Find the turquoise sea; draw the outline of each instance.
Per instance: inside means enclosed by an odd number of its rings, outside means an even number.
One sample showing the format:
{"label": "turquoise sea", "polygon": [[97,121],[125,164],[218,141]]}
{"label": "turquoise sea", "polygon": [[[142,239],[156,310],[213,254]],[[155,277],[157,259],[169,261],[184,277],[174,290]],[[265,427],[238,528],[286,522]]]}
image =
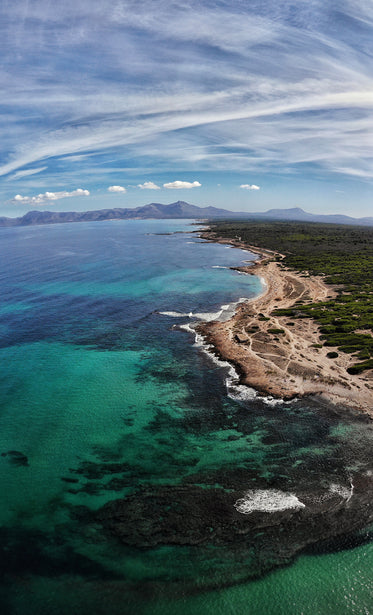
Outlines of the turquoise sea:
{"label": "turquoise sea", "polygon": [[190,221],[149,220],[70,224],[0,229],[0,355],[1,359],[0,462],[0,614],[5,615],[174,615],[319,615],[373,614],[373,580],[371,456],[373,433],[369,419],[346,409],[329,406],[316,398],[279,404],[236,385],[233,371],[206,352],[190,326],[197,321],[227,314],[235,302],[262,292],[261,280],[230,269],[256,257],[247,252],[201,241]]}

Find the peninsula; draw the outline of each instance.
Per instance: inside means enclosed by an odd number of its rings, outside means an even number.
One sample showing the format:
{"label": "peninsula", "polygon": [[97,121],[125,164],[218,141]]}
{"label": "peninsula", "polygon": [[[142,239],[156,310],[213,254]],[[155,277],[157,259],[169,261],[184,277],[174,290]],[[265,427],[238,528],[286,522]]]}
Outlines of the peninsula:
{"label": "peninsula", "polygon": [[201,235],[205,240],[225,243],[257,253],[260,257],[253,266],[237,268],[242,272],[261,276],[265,290],[259,297],[239,305],[234,316],[227,322],[210,322],[199,325],[199,330],[218,355],[235,366],[242,384],[252,387],[264,395],[287,399],[316,393],[335,403],[357,407],[373,416],[373,233],[372,229],[304,223],[283,223],[255,222],[249,223],[215,223]]}

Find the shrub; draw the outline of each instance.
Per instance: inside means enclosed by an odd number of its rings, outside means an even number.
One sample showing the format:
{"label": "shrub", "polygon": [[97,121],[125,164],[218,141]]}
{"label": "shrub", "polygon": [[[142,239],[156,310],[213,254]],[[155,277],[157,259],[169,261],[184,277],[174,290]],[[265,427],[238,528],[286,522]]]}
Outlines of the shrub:
{"label": "shrub", "polygon": [[352,375],[357,375],[368,369],[373,369],[373,359],[371,359],[364,362],[356,364],[347,368],[347,372]]}
{"label": "shrub", "polygon": [[370,358],[370,353],[368,349],[364,348],[357,354],[357,357],[362,360],[366,360]]}

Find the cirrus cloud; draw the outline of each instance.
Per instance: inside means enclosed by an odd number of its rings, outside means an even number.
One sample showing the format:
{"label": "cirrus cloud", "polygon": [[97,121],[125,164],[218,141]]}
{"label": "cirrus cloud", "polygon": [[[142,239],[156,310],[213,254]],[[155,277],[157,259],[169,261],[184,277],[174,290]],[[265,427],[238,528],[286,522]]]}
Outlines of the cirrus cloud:
{"label": "cirrus cloud", "polygon": [[155,190],[159,190],[160,188],[161,187],[151,181],[147,181],[142,184],[138,184],[138,187],[141,189]]}
{"label": "cirrus cloud", "polygon": [[108,189],[109,192],[118,193],[126,193],[126,188],[121,186],[115,185],[111,186]]}
{"label": "cirrus cloud", "polygon": [[43,205],[53,201],[61,199],[70,197],[83,196],[90,196],[90,192],[88,190],[80,188],[70,192],[66,191],[54,192],[50,192],[48,191],[31,197],[18,194],[13,198],[13,202],[17,204],[22,204]]}
{"label": "cirrus cloud", "polygon": [[260,190],[260,186],[253,184],[252,185],[248,184],[242,184],[241,183],[240,188],[248,190]]}
{"label": "cirrus cloud", "polygon": [[[192,0],[180,2],[144,0],[140,3],[130,0],[64,3],[58,6],[45,0],[0,3],[0,48],[3,58],[0,75],[3,110],[0,120],[1,159],[0,175],[17,181],[17,188],[0,187],[0,202],[17,192],[34,194],[52,185],[94,185],[105,190],[122,175],[139,189],[154,189],[142,181],[147,177],[192,177],[194,173],[215,173],[216,181],[228,181],[238,187],[244,177],[291,173],[296,182],[305,175],[314,179],[342,174],[351,178],[357,187],[361,179],[373,179],[373,67],[367,60],[371,55],[373,30],[373,3],[366,0],[345,0],[336,4],[314,0],[251,2]],[[32,177],[43,164],[48,164],[38,185]],[[255,190],[259,188],[243,184],[243,189]],[[189,188],[171,183],[168,188]],[[362,182],[362,194],[369,194]]]}
{"label": "cirrus cloud", "polygon": [[200,187],[201,183],[197,181],[192,182],[176,180],[176,181],[163,184],[163,187],[167,189],[190,189],[196,187]]}
{"label": "cirrus cloud", "polygon": [[17,171],[17,172],[10,176],[9,177],[8,179],[13,180],[29,176],[40,173],[48,168],[47,166],[43,166],[43,167],[34,168],[30,169]]}

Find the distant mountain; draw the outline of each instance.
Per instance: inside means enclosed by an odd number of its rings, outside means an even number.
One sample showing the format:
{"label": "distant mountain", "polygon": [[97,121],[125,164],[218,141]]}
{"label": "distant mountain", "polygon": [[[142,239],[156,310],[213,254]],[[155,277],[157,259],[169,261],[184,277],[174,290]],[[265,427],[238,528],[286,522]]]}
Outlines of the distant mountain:
{"label": "distant mountain", "polygon": [[234,216],[235,214],[229,211],[212,207],[198,207],[182,201],[178,201],[167,205],[158,203],[153,203],[140,207],[124,209],[125,208],[106,209],[83,212],[69,212],[31,211],[21,217],[17,218],[0,217],[0,226],[17,226],[38,225],[60,223],[90,221],[132,219],[183,219],[218,218]]}
{"label": "distant mountain", "polygon": [[373,226],[373,217],[357,218],[337,214],[325,215],[310,214],[300,208],[278,209],[271,209],[265,212],[233,212],[228,210],[212,207],[199,207],[183,201],[179,201],[169,204],[152,203],[144,206],[126,209],[122,208],[106,209],[83,212],[65,212],[31,211],[21,217],[15,218],[0,217],[0,227],[8,227],[74,222],[133,219],[236,219],[247,220],[254,219],[311,222],[321,222],[343,224]]}
{"label": "distant mountain", "polygon": [[271,209],[263,213],[254,213],[249,215],[250,217],[271,219],[276,220],[282,220],[310,222],[319,222],[339,224],[360,225],[366,225],[370,226],[373,225],[373,217],[355,218],[340,214],[313,214],[306,212],[300,208],[291,208],[287,209]]}

